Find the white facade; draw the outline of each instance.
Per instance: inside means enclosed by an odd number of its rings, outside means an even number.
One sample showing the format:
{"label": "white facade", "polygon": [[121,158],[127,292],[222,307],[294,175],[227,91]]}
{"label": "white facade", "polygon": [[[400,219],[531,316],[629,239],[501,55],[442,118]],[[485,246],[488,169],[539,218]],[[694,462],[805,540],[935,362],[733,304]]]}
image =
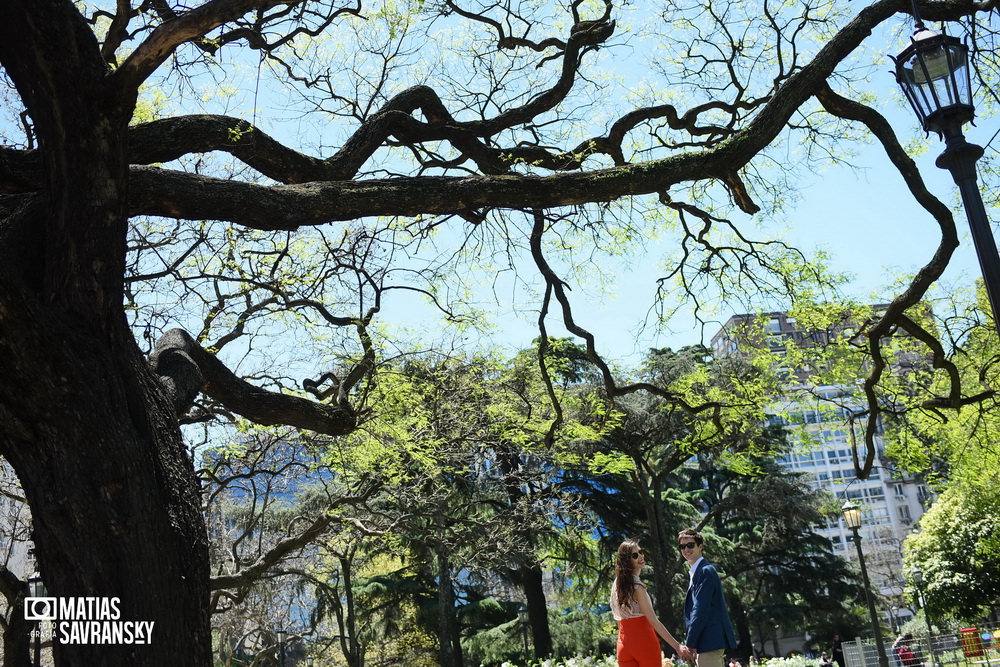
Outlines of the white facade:
{"label": "white facade", "polygon": [[[850,428],[844,417],[819,404],[785,403],[780,408],[782,414],[793,419],[781,418],[793,442],[798,442],[792,453],[778,459],[778,463],[787,470],[803,474],[814,489],[826,491],[835,497],[838,508],[850,499],[863,509],[863,525],[859,532],[867,566],[873,585],[879,587],[885,595],[900,595],[903,589],[901,549],[902,543],[924,511],[924,503],[927,499],[926,486],[914,478],[900,475],[882,458],[881,437],[874,438],[878,449],[870,475],[864,481],[856,477],[852,452]],[[816,527],[816,532],[831,540],[835,552],[850,560],[857,561],[857,551],[850,531],[839,515]],[[859,456],[864,456],[863,440],[858,436]],[[825,392],[836,388],[823,388]]]}
{"label": "white facade", "polygon": [[[865,457],[864,442],[860,424],[853,439],[848,415],[862,409],[837,387],[803,386],[801,381],[804,376],[796,369],[788,369],[789,393],[775,400],[773,420],[784,425],[794,446],[792,453],[779,459],[778,463],[788,470],[804,474],[813,488],[829,492],[836,498],[837,508],[850,499],[863,509],[863,524],[859,534],[871,583],[887,596],[901,597],[903,588],[901,549],[903,542],[923,512],[929,496],[925,485],[911,476],[901,475],[884,459],[881,436],[875,437],[877,451],[870,475],[864,481],[856,477],[851,441],[857,441],[859,457]],[[711,340],[717,356],[765,349],[782,357],[785,346],[823,344],[838,331],[810,332],[801,330],[787,313],[733,316]],[[852,534],[839,514],[816,528],[816,532],[830,539],[837,554],[856,562],[858,557]],[[739,325],[762,317],[761,328],[749,334]],[[899,617],[904,618],[910,613],[901,609]]]}
{"label": "white facade", "polygon": [[33,561],[29,556],[31,520],[27,505],[21,498],[23,494],[14,471],[5,460],[0,459],[0,567],[4,567],[22,580],[26,580],[33,569]]}

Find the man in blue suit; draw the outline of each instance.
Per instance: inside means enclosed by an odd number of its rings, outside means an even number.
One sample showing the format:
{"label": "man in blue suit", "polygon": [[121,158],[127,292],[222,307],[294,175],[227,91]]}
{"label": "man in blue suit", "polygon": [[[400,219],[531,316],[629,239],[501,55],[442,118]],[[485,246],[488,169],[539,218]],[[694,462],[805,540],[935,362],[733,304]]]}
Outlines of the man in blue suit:
{"label": "man in blue suit", "polygon": [[680,553],[689,565],[690,583],[685,600],[684,617],[686,629],[686,645],[698,667],[723,667],[724,651],[737,647],[737,640],[729,617],[720,579],[716,569],[703,556],[703,537],[696,531],[687,528],[678,535]]}

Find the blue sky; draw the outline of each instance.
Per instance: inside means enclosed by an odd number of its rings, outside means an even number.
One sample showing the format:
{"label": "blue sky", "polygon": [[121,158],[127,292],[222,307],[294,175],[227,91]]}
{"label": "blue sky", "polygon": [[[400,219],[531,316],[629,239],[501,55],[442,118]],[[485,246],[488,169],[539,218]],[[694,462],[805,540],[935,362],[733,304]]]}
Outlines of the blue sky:
{"label": "blue sky", "polygon": [[[940,239],[936,222],[913,199],[899,175],[879,146],[871,145],[851,160],[854,167],[833,167],[802,182],[799,203],[785,213],[783,220],[756,219],[761,228],[755,238],[781,238],[805,251],[822,250],[829,254],[831,269],[854,276],[846,296],[861,300],[888,301],[899,291],[892,288],[902,276],[913,274],[931,258]],[[602,299],[586,293],[586,288],[573,284],[577,323],[598,336],[598,349],[610,357],[628,363],[637,362],[648,347],[675,347],[707,341],[719,326],[713,322],[700,329],[691,317],[677,316],[658,332],[651,317],[646,327],[641,326],[653,304],[657,259],[663,247],[651,244],[645,257],[636,257]],[[890,71],[892,64],[888,54],[901,51],[913,27],[907,18],[903,16],[869,40],[854,66],[870,69],[869,81],[878,98],[870,104],[889,119],[904,144],[919,136],[914,115],[898,91]],[[955,210],[961,245],[936,289],[939,295],[949,294],[951,285],[968,286],[981,275],[957,190],[949,173],[933,165],[944,146],[935,135],[924,140],[922,153],[913,155],[932,193]],[[501,326],[493,342],[515,348],[528,343],[537,333],[531,312],[514,316],[498,312]],[[996,132],[995,121],[980,121],[980,127],[967,126],[968,141],[987,146],[987,156],[996,152],[996,145],[988,145]],[[567,335],[558,324],[557,308],[550,308],[549,335]],[[754,305],[762,309],[786,307],[760,294]],[[720,308],[718,324],[734,313]]]}
{"label": "blue sky", "polygon": [[[851,160],[857,168],[833,167],[800,183],[802,199],[779,220],[767,220],[762,213],[749,223],[761,226],[754,238],[780,238],[804,250],[822,249],[829,253],[831,269],[854,275],[848,297],[885,301],[895,294],[886,288],[901,275],[913,273],[931,257],[937,244],[937,227],[932,218],[916,205],[881,149],[871,146]],[[577,323],[597,335],[599,349],[611,358],[631,363],[637,361],[648,347],[676,347],[707,340],[719,328],[713,322],[698,330],[690,317],[679,315],[660,333],[653,324],[641,327],[654,302],[656,263],[665,247],[650,243],[644,256],[630,256],[628,266],[618,267],[616,283],[606,286],[603,297],[585,285],[573,284]],[[234,85],[239,94],[221,98],[222,110],[257,121],[264,130],[309,153],[319,153],[311,144],[335,148],[354,125],[332,119],[320,128],[302,126],[304,117],[284,93],[266,93],[266,80],[259,90],[252,80],[256,66],[243,71],[252,81]],[[912,26],[903,15],[879,35],[874,35],[850,66],[871,73],[867,79],[879,96],[874,106],[890,119],[904,143],[915,136],[915,119],[897,91],[889,71],[891,63],[886,54],[900,51]],[[537,335],[531,301],[518,311],[509,308],[523,291],[502,276],[497,292],[507,301],[498,305],[487,287],[477,296],[483,309],[496,313],[496,333],[488,340],[476,340],[471,332],[459,344],[505,347],[514,350],[527,345]],[[412,296],[403,300],[390,296],[380,316],[389,322],[435,336],[443,327]],[[943,144],[931,136],[917,162],[933,194],[958,209],[958,193],[949,175],[932,164]],[[941,284],[969,284],[980,274],[963,214],[956,215],[963,242]],[[641,35],[620,48],[607,50],[617,65],[622,58],[639,60],[647,55]],[[985,125],[968,129],[969,140],[985,146],[996,130]],[[404,68],[399,88],[421,82],[417,73]],[[549,335],[566,335],[559,325],[555,307],[549,317]],[[761,308],[785,307],[762,294],[752,301]],[[733,313],[721,307],[716,315],[720,323]],[[628,77],[617,84],[629,92],[632,81]],[[619,22],[623,39],[626,20]],[[525,266],[525,274],[534,273],[534,267]]]}

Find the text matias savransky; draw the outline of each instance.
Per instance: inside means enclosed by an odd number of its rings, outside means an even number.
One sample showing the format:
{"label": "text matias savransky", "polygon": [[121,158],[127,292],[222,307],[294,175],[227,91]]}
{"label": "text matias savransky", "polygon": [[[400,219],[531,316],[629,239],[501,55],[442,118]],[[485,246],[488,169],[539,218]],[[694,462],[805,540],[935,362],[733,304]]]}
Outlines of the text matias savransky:
{"label": "text matias savransky", "polygon": [[47,621],[52,623],[52,639],[61,644],[151,644],[154,621],[138,620],[125,620],[121,618],[120,599],[116,597],[35,597],[25,599],[25,619],[31,621]]}

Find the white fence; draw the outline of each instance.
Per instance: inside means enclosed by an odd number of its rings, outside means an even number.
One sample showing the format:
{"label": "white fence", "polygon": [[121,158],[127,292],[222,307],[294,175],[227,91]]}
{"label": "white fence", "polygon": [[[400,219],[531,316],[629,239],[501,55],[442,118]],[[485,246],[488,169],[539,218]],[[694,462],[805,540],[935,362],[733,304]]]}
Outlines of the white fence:
{"label": "white fence", "polygon": [[[962,633],[931,635],[925,633],[914,634],[910,647],[926,667],[1000,667],[1000,625],[975,626],[975,632],[964,632],[966,638],[963,645]],[[843,643],[845,658],[847,667],[880,667],[876,646],[873,640],[864,640],[860,639]],[[895,637],[887,636],[884,642],[888,667],[903,667],[893,653],[892,646]]]}

